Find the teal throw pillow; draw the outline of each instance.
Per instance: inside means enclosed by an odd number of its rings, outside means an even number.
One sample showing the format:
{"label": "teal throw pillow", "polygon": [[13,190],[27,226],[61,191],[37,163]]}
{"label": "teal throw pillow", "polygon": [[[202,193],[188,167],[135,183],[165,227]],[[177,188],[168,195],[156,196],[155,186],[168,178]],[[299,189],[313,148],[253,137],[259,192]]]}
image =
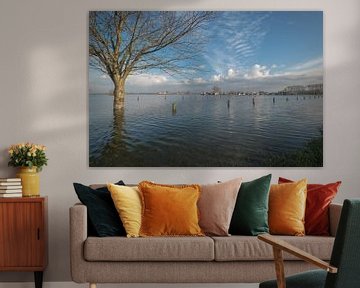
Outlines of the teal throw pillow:
{"label": "teal throw pillow", "polygon": [[271,174],[267,175],[249,182],[242,182],[237,198],[229,229],[229,233],[233,235],[251,235],[255,236],[262,233],[269,233],[268,220],[268,205],[269,193],[271,178]]}

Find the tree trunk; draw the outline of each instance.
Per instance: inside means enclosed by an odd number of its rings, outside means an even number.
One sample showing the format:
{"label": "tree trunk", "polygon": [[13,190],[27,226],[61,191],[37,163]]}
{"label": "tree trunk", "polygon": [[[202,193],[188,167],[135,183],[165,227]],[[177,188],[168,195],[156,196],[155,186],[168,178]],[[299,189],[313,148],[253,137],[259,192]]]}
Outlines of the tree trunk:
{"label": "tree trunk", "polygon": [[123,109],[125,105],[124,100],[125,102],[125,80],[121,79],[114,81],[114,86],[115,86],[113,94],[114,96],[114,102],[113,107],[114,111],[117,111]]}

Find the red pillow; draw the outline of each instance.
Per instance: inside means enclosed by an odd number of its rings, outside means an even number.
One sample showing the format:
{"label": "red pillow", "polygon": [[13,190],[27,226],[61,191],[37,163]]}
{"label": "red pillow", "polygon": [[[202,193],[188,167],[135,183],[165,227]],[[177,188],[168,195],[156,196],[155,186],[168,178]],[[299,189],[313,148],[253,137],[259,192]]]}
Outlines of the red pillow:
{"label": "red pillow", "polygon": [[[329,236],[329,205],[336,195],[338,188],[342,181],[338,181],[338,182],[326,184],[307,184],[307,195],[305,217],[305,234],[310,235]],[[278,184],[286,183],[293,182],[293,181],[285,178],[279,177]]]}

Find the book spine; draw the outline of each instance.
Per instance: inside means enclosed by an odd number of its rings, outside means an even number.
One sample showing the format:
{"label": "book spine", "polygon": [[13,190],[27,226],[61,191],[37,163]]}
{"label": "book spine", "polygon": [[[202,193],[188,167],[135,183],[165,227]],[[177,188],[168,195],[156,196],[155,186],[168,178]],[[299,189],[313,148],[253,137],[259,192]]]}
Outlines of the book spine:
{"label": "book spine", "polygon": [[21,178],[0,178],[0,182],[21,182]]}
{"label": "book spine", "polygon": [[0,182],[0,186],[16,186],[21,185],[21,182]]}

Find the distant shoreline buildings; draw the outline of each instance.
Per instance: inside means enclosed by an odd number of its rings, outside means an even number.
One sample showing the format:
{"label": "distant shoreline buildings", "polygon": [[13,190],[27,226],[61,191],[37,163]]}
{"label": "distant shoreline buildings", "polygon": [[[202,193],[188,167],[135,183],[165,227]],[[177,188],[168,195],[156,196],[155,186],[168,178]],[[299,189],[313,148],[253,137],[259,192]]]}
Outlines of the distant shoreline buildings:
{"label": "distant shoreline buildings", "polygon": [[304,86],[300,85],[292,86],[288,86],[283,89],[285,90],[279,91],[279,93],[283,93],[287,95],[307,94],[316,95],[322,95],[323,93],[323,84],[321,83],[319,84],[312,84]]}
{"label": "distant shoreline buildings", "polygon": [[323,95],[323,83],[317,83],[319,84],[299,85],[288,86],[281,90],[276,92],[260,91],[235,91],[223,92],[218,86],[214,86],[211,91],[204,91],[199,94],[204,95],[231,95],[246,96],[250,95],[254,96],[259,95]]}
{"label": "distant shoreline buildings", "polygon": [[[156,95],[162,96],[171,95],[193,95],[198,94],[206,96],[207,95],[211,95],[215,96],[220,95],[243,96],[269,95],[323,95],[323,83],[316,83],[318,84],[301,85],[297,85],[287,86],[282,90],[275,92],[261,91],[263,90],[257,91],[251,91],[247,90],[247,91],[242,90],[234,91],[222,91],[220,87],[216,86],[212,87],[212,89],[208,91],[196,92],[186,91],[182,91],[170,92],[166,90],[164,91],[144,93],[136,92],[130,92],[125,94],[130,94]],[[92,94],[99,94],[113,96],[112,90],[107,93],[89,93]]]}

